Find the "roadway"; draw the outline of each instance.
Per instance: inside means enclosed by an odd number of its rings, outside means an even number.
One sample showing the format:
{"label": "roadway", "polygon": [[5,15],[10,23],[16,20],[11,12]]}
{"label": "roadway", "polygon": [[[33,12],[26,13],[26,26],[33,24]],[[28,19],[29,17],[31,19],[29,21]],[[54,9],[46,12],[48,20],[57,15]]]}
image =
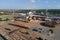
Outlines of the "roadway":
{"label": "roadway", "polygon": [[55,40],[60,40],[60,24],[58,25],[56,25],[55,32]]}

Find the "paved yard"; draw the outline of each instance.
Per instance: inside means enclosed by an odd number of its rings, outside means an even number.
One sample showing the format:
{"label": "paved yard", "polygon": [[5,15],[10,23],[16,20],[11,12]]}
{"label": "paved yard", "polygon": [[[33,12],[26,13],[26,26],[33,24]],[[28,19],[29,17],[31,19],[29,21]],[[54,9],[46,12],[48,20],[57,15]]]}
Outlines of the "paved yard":
{"label": "paved yard", "polygon": [[55,29],[55,40],[60,40],[60,25],[57,25]]}

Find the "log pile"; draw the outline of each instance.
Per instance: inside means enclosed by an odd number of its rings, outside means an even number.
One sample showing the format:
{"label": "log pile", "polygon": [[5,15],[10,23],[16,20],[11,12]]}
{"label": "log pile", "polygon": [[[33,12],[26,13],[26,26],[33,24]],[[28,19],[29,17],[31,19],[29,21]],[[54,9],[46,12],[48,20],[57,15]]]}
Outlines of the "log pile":
{"label": "log pile", "polygon": [[20,21],[15,21],[8,23],[11,25],[18,26],[24,28],[29,28],[28,23]]}
{"label": "log pile", "polygon": [[5,25],[0,23],[0,28],[4,26]]}
{"label": "log pile", "polygon": [[47,20],[46,22],[45,20],[45,25],[49,26],[50,27],[55,27],[55,23],[51,21]]}

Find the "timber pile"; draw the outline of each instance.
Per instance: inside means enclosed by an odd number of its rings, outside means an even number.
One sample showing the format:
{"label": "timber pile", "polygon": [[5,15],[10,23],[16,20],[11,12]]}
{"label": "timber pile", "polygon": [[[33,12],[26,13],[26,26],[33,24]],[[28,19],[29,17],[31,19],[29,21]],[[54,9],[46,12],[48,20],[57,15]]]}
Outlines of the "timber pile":
{"label": "timber pile", "polygon": [[29,34],[25,34],[26,29],[22,28],[20,29],[19,29],[15,31],[10,33],[9,36],[14,40],[20,40],[18,39],[22,40],[20,39],[29,40],[33,40],[38,36],[37,33],[32,32],[34,31],[28,30]]}
{"label": "timber pile", "polygon": [[4,25],[5,24],[1,24],[0,22],[0,27],[3,27]]}
{"label": "timber pile", "polygon": [[47,20],[45,23],[45,25],[48,25],[50,27],[55,27],[55,23],[51,21]]}
{"label": "timber pile", "polygon": [[30,20],[30,22],[37,23],[40,21],[38,20]]}
{"label": "timber pile", "polygon": [[18,26],[24,28],[29,28],[28,23],[20,21],[15,21],[8,23],[11,25]]}

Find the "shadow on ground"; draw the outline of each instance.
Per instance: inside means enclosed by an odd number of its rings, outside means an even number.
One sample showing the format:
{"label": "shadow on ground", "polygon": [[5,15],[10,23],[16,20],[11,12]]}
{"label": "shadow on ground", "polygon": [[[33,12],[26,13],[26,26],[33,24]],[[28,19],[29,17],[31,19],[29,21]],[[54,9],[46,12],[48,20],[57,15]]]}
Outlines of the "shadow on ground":
{"label": "shadow on ground", "polygon": [[54,25],[50,26],[52,25],[46,25],[45,22],[41,22],[40,25],[43,26],[51,28],[52,28],[56,27]]}
{"label": "shadow on ground", "polygon": [[45,23],[46,22],[41,22],[40,25],[42,26],[46,26]]}

